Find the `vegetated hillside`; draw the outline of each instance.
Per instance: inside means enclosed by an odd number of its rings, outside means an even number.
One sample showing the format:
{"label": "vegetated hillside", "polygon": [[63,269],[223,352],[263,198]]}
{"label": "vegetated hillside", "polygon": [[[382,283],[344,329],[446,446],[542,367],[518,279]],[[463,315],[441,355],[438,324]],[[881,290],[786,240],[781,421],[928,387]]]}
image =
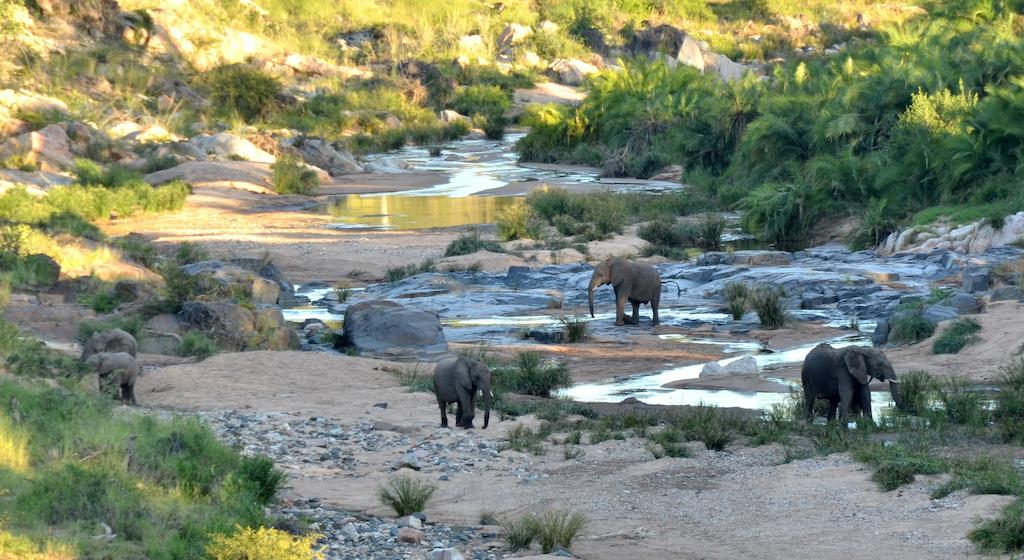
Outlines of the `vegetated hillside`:
{"label": "vegetated hillside", "polygon": [[899,223],[915,220],[914,214],[930,207],[918,220],[947,215],[958,221],[988,218],[997,228],[1007,214],[1024,209],[1024,192],[1019,178],[1024,102],[1024,48],[1020,2],[932,2],[927,13],[898,24],[881,26],[875,35],[850,41],[843,53],[817,58],[794,58],[772,68],[766,77],[724,83],[686,68],[672,69],[660,63],[628,62],[624,72],[605,72],[593,77],[586,87],[590,95],[579,109],[543,108],[527,116],[534,130],[522,143],[524,159],[604,163],[608,173],[645,176],[669,164],[683,165],[685,182],[695,185],[710,205],[745,209],[745,223],[768,240],[784,244],[801,242],[817,223],[851,215],[862,220],[853,242],[862,246],[875,244]]}

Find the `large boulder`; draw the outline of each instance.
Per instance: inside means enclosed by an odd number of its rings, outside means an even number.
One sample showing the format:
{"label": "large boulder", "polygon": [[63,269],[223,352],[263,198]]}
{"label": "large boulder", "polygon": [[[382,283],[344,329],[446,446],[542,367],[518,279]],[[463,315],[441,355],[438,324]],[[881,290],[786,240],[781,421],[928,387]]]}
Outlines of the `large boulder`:
{"label": "large boulder", "polygon": [[70,150],[69,139],[63,126],[54,124],[37,131],[27,133],[7,139],[0,146],[0,160],[5,160],[11,158],[22,158],[25,162],[34,164],[44,171],[54,172],[72,168],[74,164],[74,155]]}
{"label": "large boulder", "polygon": [[719,376],[744,375],[757,375],[758,369],[756,359],[751,356],[745,356],[724,365],[714,362],[710,362],[704,365],[698,377],[703,378]]}
{"label": "large boulder", "polygon": [[252,311],[238,304],[227,302],[213,302],[192,301],[184,303],[177,316],[180,322],[189,328],[202,331],[215,338],[224,345],[232,349],[241,350],[251,346],[257,335],[255,317]]}
{"label": "large boulder", "polygon": [[212,135],[201,135],[193,138],[188,142],[209,156],[216,156],[227,159],[231,158],[240,159],[251,162],[273,164],[276,160],[275,156],[261,149],[247,139],[225,132]]}
{"label": "large boulder", "polygon": [[960,315],[960,313],[956,308],[946,305],[935,304],[925,308],[922,315],[923,318],[930,323],[936,324],[945,321],[954,319]]}
{"label": "large boulder", "polygon": [[963,292],[959,292],[952,295],[942,302],[946,306],[952,307],[957,310],[959,314],[977,313],[981,310],[981,306],[977,298]]}
{"label": "large boulder", "polygon": [[197,278],[203,291],[217,291],[220,287],[228,290],[235,288],[247,292],[252,296],[255,303],[270,304],[277,303],[283,291],[291,294],[293,286],[284,279],[277,268],[272,263],[264,262],[260,259],[248,259],[240,258],[226,262],[214,260],[198,262],[183,266],[182,270],[185,274]]}
{"label": "large boulder", "polygon": [[76,121],[71,121],[64,126],[69,142],[69,149],[74,155],[94,159],[105,159],[110,156],[111,140],[104,132],[88,124]]}
{"label": "large boulder", "polygon": [[741,79],[749,69],[747,66],[733,61],[727,57],[721,54],[712,52],[705,52],[704,56],[705,62],[705,71],[716,74],[722,81],[731,82]]}
{"label": "large boulder", "polygon": [[652,27],[648,27],[637,32],[625,48],[634,56],[645,57],[653,60],[657,54],[667,54],[676,55],[680,50],[687,36],[682,30],[667,24],[663,24]]}
{"label": "large boulder", "polygon": [[322,139],[297,137],[283,142],[283,146],[292,148],[301,156],[306,163],[324,170],[333,176],[341,175],[349,173],[360,173],[364,171],[362,166],[358,163],[352,154],[342,148],[337,147]]}
{"label": "large boulder", "polygon": [[419,309],[403,306],[391,301],[383,300],[358,302],[348,307],[345,313],[343,328],[343,335],[339,340],[340,346],[354,348],[363,355],[386,358],[417,357],[442,354],[447,351],[447,343],[437,314]]}
{"label": "large boulder", "polygon": [[195,188],[228,188],[269,195],[277,194],[273,187],[272,172],[268,164],[234,161],[215,162],[211,161],[192,161],[146,175],[143,180],[156,187],[179,179]]}
{"label": "large boulder", "polygon": [[691,37],[687,36],[683,40],[676,55],[676,59],[679,63],[690,66],[703,73],[705,69],[705,61],[703,52],[698,42]]}
{"label": "large boulder", "polygon": [[982,292],[988,290],[991,284],[991,271],[984,269],[967,269],[962,274],[962,288],[965,292],[970,293]]}
{"label": "large boulder", "polygon": [[872,341],[874,346],[881,346],[887,343],[891,329],[890,323],[888,319],[884,318],[878,320],[872,336]]}
{"label": "large boulder", "polygon": [[69,114],[69,109],[63,101],[55,98],[22,90],[5,89],[0,91],[0,112],[7,112],[13,114],[21,112],[32,113],[44,113],[65,115]]}
{"label": "large boulder", "polygon": [[1022,293],[1019,287],[1015,286],[1002,286],[992,290],[989,299],[990,302],[1010,300],[1018,300],[1022,298]]}
{"label": "large boulder", "polygon": [[34,272],[33,277],[34,281],[33,286],[41,288],[55,286],[59,280],[61,271],[61,265],[54,259],[48,255],[39,253],[28,255],[24,260],[26,267]]}
{"label": "large boulder", "polygon": [[532,29],[528,26],[515,23],[509,23],[498,37],[497,42],[497,51],[500,55],[510,53],[514,46],[519,44],[526,40],[532,33]]}
{"label": "large boulder", "polygon": [[792,253],[781,251],[759,250],[745,250],[730,252],[706,252],[697,258],[697,266],[721,265],[719,264],[757,266],[786,265],[793,263]]}
{"label": "large boulder", "polygon": [[578,59],[563,59],[554,60],[550,65],[548,69],[550,74],[561,83],[566,85],[575,86],[580,86],[588,75],[598,72],[599,69],[594,65]]}

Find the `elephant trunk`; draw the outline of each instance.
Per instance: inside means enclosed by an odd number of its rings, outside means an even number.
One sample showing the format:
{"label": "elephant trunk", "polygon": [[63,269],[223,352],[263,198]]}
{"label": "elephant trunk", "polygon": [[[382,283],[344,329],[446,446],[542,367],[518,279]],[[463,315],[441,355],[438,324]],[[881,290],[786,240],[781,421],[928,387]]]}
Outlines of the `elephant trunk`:
{"label": "elephant trunk", "polygon": [[599,284],[600,280],[599,276],[596,273],[592,278],[589,285],[588,292],[589,309],[591,317],[595,317],[594,310],[594,291]]}
{"label": "elephant trunk", "polygon": [[904,410],[904,404],[902,400],[899,387],[899,383],[894,380],[890,380],[889,385],[891,395],[895,405],[900,410]]}
{"label": "elephant trunk", "polygon": [[484,412],[483,429],[487,429],[489,422],[490,411],[492,402],[492,396],[489,384],[483,388],[482,392],[483,394],[484,408]]}

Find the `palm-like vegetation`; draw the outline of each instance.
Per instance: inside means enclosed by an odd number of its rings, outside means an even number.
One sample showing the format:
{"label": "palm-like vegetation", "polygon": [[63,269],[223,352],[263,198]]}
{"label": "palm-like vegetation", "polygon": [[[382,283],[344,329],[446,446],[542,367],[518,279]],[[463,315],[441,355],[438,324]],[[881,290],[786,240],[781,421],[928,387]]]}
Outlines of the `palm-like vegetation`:
{"label": "palm-like vegetation", "polygon": [[932,206],[985,205],[1004,211],[1024,210],[1024,197],[1017,176],[1024,164],[1024,18],[1011,2],[965,0],[933,4],[930,15],[884,29],[874,41],[854,42],[845,55],[782,64],[773,68],[769,81],[752,78],[727,85],[686,68],[670,69],[657,62],[631,61],[620,71],[604,71],[590,80],[587,100],[578,110],[536,126],[523,145],[555,130],[568,130],[569,115],[578,126],[566,147],[577,161],[605,164],[606,173],[647,176],[668,164],[680,164],[713,201],[747,210],[746,225],[773,242],[792,243],[805,236],[815,221],[851,215],[862,218],[864,229],[855,236],[859,244],[872,244],[919,211]]}

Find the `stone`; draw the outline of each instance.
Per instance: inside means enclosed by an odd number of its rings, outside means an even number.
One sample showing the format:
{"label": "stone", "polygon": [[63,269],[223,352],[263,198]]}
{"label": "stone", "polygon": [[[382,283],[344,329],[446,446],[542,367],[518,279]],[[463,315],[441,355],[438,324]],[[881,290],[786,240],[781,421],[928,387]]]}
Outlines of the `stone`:
{"label": "stone", "polygon": [[440,548],[431,550],[430,560],[464,560],[464,558],[458,550],[453,548],[438,549]]}
{"label": "stone", "polygon": [[544,60],[534,51],[527,50],[522,53],[520,60],[523,65],[530,67],[540,67],[544,66]]}
{"label": "stone", "polygon": [[488,51],[483,38],[481,35],[467,35],[459,38],[457,46],[459,55],[470,57],[487,55]]}
{"label": "stone", "polygon": [[546,344],[559,344],[565,341],[565,335],[564,331],[532,330],[528,331],[528,337],[541,343]]}
{"label": "stone", "polygon": [[184,333],[180,322],[178,318],[175,314],[166,313],[157,315],[146,321],[143,326],[143,330],[148,332],[163,333],[171,333],[179,335]]}
{"label": "stone", "polygon": [[152,285],[148,283],[135,280],[118,280],[113,287],[113,292],[116,298],[122,301],[146,301],[157,297],[156,289]]}
{"label": "stone", "polygon": [[190,161],[171,168],[148,174],[144,177],[144,181],[152,185],[157,186],[177,180],[181,180],[195,188],[224,188],[248,191],[259,194],[272,195],[277,194],[273,187],[272,172],[269,165],[249,162],[231,161],[216,162],[210,161]]}
{"label": "stone", "polygon": [[403,527],[398,530],[398,541],[404,543],[421,544],[425,536],[423,532],[417,529],[410,527]]}
{"label": "stone", "polygon": [[359,534],[353,523],[350,523],[343,526],[340,532],[342,538],[348,541],[355,541],[359,540]]}
{"label": "stone", "polygon": [[699,45],[696,40],[689,36],[685,36],[680,47],[676,55],[676,60],[682,64],[693,67],[703,73],[705,69],[705,64],[704,55]]}
{"label": "stone", "polygon": [[887,343],[891,328],[890,324],[888,319],[884,318],[878,320],[874,331],[872,335],[872,340],[873,346],[882,346]]}
{"label": "stone", "polygon": [[731,82],[740,80],[749,69],[747,66],[735,62],[722,54],[709,52],[704,53],[705,63],[705,72],[712,72],[718,76],[722,81]]}
{"label": "stone", "polygon": [[69,140],[69,148],[74,155],[96,159],[108,157],[111,144],[111,140],[104,132],[90,125],[76,121],[65,123],[64,128]]}
{"label": "stone", "polygon": [[443,123],[448,124],[455,122],[468,122],[471,120],[466,116],[460,114],[453,110],[447,109],[439,112],[438,117]]}
{"label": "stone", "polygon": [[24,262],[27,268],[34,270],[34,277],[37,283],[33,286],[39,288],[50,287],[56,285],[59,280],[61,271],[61,266],[53,258],[48,255],[39,253],[26,256]]}
{"label": "stone", "polygon": [[925,308],[922,315],[925,320],[933,324],[949,320],[954,319],[960,315],[957,309],[949,306],[939,304],[935,304]]}
{"label": "stone", "polygon": [[22,157],[26,162],[35,164],[41,171],[54,172],[74,168],[74,155],[70,150],[69,139],[63,126],[52,124],[40,130],[19,135],[8,139],[0,144],[0,161],[15,157]]}
{"label": "stone", "polygon": [[338,339],[341,347],[353,347],[362,354],[374,357],[392,357],[432,355],[447,352],[447,343],[437,314],[429,311],[403,306],[391,301],[383,300],[370,300],[350,305],[345,312],[342,337]]}
{"label": "stone", "polygon": [[332,176],[337,176],[352,173],[361,173],[365,170],[348,151],[331,144],[324,139],[305,137],[300,137],[282,144],[297,151],[306,163],[324,170]]}
{"label": "stone", "polygon": [[274,163],[276,159],[273,155],[261,149],[245,138],[226,132],[211,135],[200,135],[193,138],[188,142],[206,154],[226,158],[238,158],[245,161],[270,164]]}
{"label": "stone", "polygon": [[377,408],[386,409],[388,408],[388,403],[386,402],[382,402],[378,403],[374,403],[373,408]]}
{"label": "stone", "polygon": [[279,286],[273,281],[260,277],[256,277],[252,279],[251,290],[252,301],[257,304],[277,304],[280,296],[281,290]]}
{"label": "stone", "polygon": [[539,31],[545,33],[557,33],[560,28],[557,24],[549,20],[543,20],[538,26]]}
{"label": "stone", "polygon": [[420,519],[413,515],[410,515],[399,520],[400,525],[406,526],[411,528],[418,529],[422,528],[423,523]]}
{"label": "stone", "polygon": [[1022,291],[1016,286],[1002,286],[992,290],[989,300],[991,302],[1009,300],[1019,300],[1022,296]]}
{"label": "stone", "polygon": [[15,187],[24,187],[32,196],[43,197],[52,187],[72,184],[72,179],[63,175],[42,171],[30,172],[13,169],[0,169],[0,193]]}
{"label": "stone", "polygon": [[12,117],[8,117],[0,114],[0,139],[23,134],[31,131],[31,126],[25,121]]}
{"label": "stone", "polygon": [[497,42],[497,49],[499,53],[507,52],[514,46],[526,40],[533,32],[531,27],[515,23],[509,23],[498,37]]}
{"label": "stone", "polygon": [[980,311],[980,304],[977,298],[963,292],[959,292],[952,295],[942,302],[945,305],[953,308],[957,310],[959,314],[976,313]]}
{"label": "stone", "polygon": [[702,378],[719,376],[742,375],[756,375],[758,371],[756,360],[751,356],[745,356],[724,365],[714,362],[708,362],[702,369],[698,377]]}
{"label": "stone", "polygon": [[963,272],[962,279],[962,288],[965,292],[970,293],[982,292],[988,290],[991,283],[991,275],[988,270],[968,269]]}
{"label": "stone", "polygon": [[63,115],[69,114],[69,109],[65,103],[59,99],[23,90],[3,89],[0,93],[0,109],[4,109],[9,113],[15,114],[21,112],[44,113],[55,113]]}
{"label": "stone", "polygon": [[256,335],[255,318],[251,311],[240,305],[228,302],[213,302],[192,301],[184,303],[177,315],[182,324],[194,329],[203,331],[213,336],[222,342],[236,349],[242,349],[249,345]]}
{"label": "stone", "polygon": [[410,172],[413,166],[406,160],[396,157],[381,157],[368,162],[365,166],[365,171],[374,173],[391,174],[401,174]]}
{"label": "stone", "polygon": [[654,60],[658,54],[667,54],[674,57],[679,53],[687,37],[686,33],[676,27],[666,24],[649,26],[636,32],[625,48],[633,55]]}
{"label": "stone", "polygon": [[575,86],[580,86],[588,75],[598,72],[598,68],[591,64],[578,59],[563,59],[554,60],[549,66],[548,70],[559,82],[566,85]]}
{"label": "stone", "polygon": [[180,355],[182,341],[179,335],[172,333],[154,332],[144,329],[144,334],[139,342],[139,351],[143,353],[166,355]]}

